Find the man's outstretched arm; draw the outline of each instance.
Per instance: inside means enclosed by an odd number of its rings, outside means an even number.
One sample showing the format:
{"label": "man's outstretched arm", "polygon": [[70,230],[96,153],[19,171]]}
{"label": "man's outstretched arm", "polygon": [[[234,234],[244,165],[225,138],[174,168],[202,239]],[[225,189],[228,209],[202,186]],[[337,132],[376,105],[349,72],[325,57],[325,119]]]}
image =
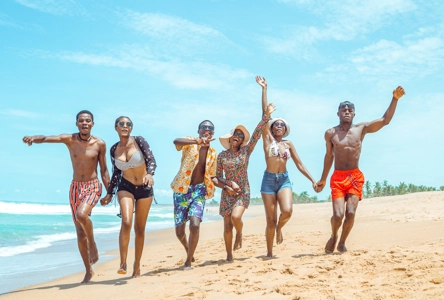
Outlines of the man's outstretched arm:
{"label": "man's outstretched arm", "polygon": [[71,135],[67,134],[60,134],[62,135],[54,136],[47,136],[41,135],[27,136],[23,137],[22,141],[30,146],[34,143],[65,143],[70,139]]}
{"label": "man's outstretched arm", "polygon": [[393,91],[393,95],[392,100],[387,110],[382,117],[366,124],[364,128],[362,133],[362,137],[367,133],[373,133],[378,131],[384,126],[389,124],[395,112],[397,105],[398,101],[405,93],[404,89],[400,86],[399,86]]}

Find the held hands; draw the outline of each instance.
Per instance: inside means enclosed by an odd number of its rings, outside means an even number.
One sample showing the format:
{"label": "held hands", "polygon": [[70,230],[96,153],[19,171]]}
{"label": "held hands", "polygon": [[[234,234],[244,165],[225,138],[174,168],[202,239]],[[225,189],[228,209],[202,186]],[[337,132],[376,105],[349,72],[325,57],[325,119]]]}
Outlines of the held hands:
{"label": "held hands", "polygon": [[112,194],[107,194],[106,196],[101,199],[100,200],[101,205],[104,206],[108,205],[111,201],[112,197]]}
{"label": "held hands", "polygon": [[400,86],[398,86],[393,92],[393,97],[396,99],[398,99],[405,95],[405,93],[404,89]]}
{"label": "held hands", "polygon": [[154,184],[154,180],[152,175],[150,174],[148,174],[143,177],[143,183],[145,186],[146,184],[148,188],[152,188]]}
{"label": "held hands", "polygon": [[255,79],[256,77],[256,82],[263,88],[267,88],[267,83],[265,78],[260,76],[256,76]]}
{"label": "held hands", "polygon": [[315,191],[318,193],[322,191],[326,184],[326,181],[325,180],[321,180],[319,181],[313,185]]}
{"label": "held hands", "polygon": [[[227,185],[225,185],[225,189],[229,195],[239,195],[241,191],[237,183],[233,182],[234,181],[229,181],[228,183],[227,181]],[[228,185],[229,182],[231,184]]]}

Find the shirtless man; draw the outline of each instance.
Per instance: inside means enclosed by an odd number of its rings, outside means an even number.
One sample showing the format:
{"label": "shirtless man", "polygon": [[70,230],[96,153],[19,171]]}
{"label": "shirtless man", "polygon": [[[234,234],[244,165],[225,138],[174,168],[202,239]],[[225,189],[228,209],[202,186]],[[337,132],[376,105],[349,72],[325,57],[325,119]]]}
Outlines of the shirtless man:
{"label": "shirtless man", "polygon": [[[353,226],[355,215],[359,202],[362,198],[362,187],[364,183],[364,176],[359,169],[359,160],[361,152],[362,143],[366,134],[377,132],[384,126],[389,124],[395,112],[398,101],[405,93],[403,88],[399,86],[393,92],[393,97],[389,107],[382,118],[369,122],[364,122],[357,124],[353,124],[353,119],[355,115],[355,111],[354,104],[348,101],[340,103],[337,115],[339,116],[340,124],[327,130],[325,134],[326,148],[326,154],[324,160],[324,166],[321,179],[316,183],[317,187],[316,191],[320,192],[324,188],[328,174],[334,161],[335,163],[335,170],[331,178],[330,183],[332,199],[333,213],[331,220],[332,235],[326,244],[325,249],[325,253],[333,253],[338,237],[338,231],[342,224],[342,233],[337,248],[338,252],[346,252],[345,242]],[[343,224],[342,223],[345,213],[345,220]]]}
{"label": "shirtless man", "polygon": [[70,188],[70,203],[73,219],[76,229],[78,246],[86,271],[85,277],[81,283],[88,283],[94,275],[92,265],[98,261],[99,257],[93,233],[93,224],[89,217],[93,208],[100,198],[102,190],[102,185],[97,178],[97,165],[100,164],[101,176],[103,184],[108,187],[110,180],[105,158],[106,146],[105,141],[91,135],[91,130],[94,124],[93,114],[86,110],[81,110],[76,117],[76,122],[79,132],[71,134],[63,134],[56,136],[45,136],[41,135],[27,136],[23,137],[23,142],[30,146],[34,143],[64,143],[68,148],[70,155],[73,168],[73,179]]}
{"label": "shirtless man", "polygon": [[[213,141],[214,130],[214,126],[211,121],[205,120],[199,124],[198,129],[199,138],[192,137],[178,138],[173,141],[177,150],[182,152],[181,166],[171,185],[173,190],[175,229],[177,237],[184,247],[187,253],[187,257],[182,270],[190,270],[192,261],[194,263],[194,254],[199,238],[199,230],[203,215],[206,200],[214,197],[215,187],[212,180],[216,175],[216,150],[210,146],[210,142]],[[187,241],[185,230],[187,220],[190,220],[189,228],[190,232],[189,240]]]}

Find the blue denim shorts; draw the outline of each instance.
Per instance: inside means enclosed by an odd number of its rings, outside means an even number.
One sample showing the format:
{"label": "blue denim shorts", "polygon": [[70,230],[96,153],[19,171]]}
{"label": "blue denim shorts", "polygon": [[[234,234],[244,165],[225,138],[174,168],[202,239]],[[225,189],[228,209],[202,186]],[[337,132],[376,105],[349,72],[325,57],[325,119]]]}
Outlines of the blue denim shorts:
{"label": "blue denim shorts", "polygon": [[261,186],[261,193],[266,194],[276,194],[281,190],[285,188],[290,188],[288,189],[292,190],[292,186],[288,175],[288,172],[280,173],[272,173],[265,171],[264,174]]}

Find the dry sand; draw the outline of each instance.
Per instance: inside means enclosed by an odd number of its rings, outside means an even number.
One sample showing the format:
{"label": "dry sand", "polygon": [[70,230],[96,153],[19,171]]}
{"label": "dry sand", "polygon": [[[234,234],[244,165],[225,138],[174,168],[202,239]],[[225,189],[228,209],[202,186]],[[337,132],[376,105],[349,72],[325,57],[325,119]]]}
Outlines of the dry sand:
{"label": "dry sand", "polygon": [[[6,299],[225,299],[444,299],[444,192],[428,192],[400,196],[365,199],[359,204],[355,225],[347,241],[348,253],[324,255],[324,246],[330,235],[331,203],[295,205],[292,218],[283,230],[284,243],[274,247],[275,258],[265,259],[266,248],[264,235],[265,221],[263,206],[252,206],[245,212],[243,248],[234,252],[235,260],[231,263],[224,262],[226,255],[223,242],[223,222],[203,223],[201,227],[201,237],[195,254],[196,260],[193,271],[183,271],[179,268],[184,264],[185,252],[175,236],[174,229],[147,233],[147,241],[143,255],[142,278],[132,279],[127,275],[116,274],[119,264],[118,259],[98,264],[95,268],[96,275],[89,285],[80,285],[83,274],[77,274],[39,285],[30,287],[1,296]],[[131,250],[128,262],[133,260],[133,250]]]}

